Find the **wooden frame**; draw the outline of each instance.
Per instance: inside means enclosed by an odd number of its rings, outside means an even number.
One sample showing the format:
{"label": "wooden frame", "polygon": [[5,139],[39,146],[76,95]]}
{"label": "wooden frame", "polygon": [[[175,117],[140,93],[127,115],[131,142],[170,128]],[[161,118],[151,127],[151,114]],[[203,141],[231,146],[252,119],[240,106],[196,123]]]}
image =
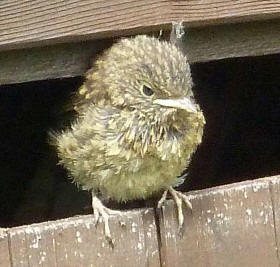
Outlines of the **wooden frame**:
{"label": "wooden frame", "polygon": [[184,210],[185,222],[183,233],[178,232],[176,213],[173,201],[169,201],[163,209],[157,212],[152,209],[129,211],[120,218],[113,218],[110,222],[115,244],[113,250],[103,236],[103,223],[96,226],[92,215],[80,216],[67,219],[24,226],[7,229],[3,229],[0,233],[0,266],[65,266],[94,266],[187,266],[213,266],[278,266],[280,262],[278,254],[279,249],[280,218],[279,214],[280,200],[280,176],[266,178],[191,192],[187,194],[193,206],[193,211]]}
{"label": "wooden frame", "polygon": [[190,0],[186,1],[178,0],[146,0],[142,1],[134,0],[111,0],[107,1],[97,0],[89,0],[79,1],[73,0],[65,1],[57,0],[51,1],[47,0],[39,1],[21,1],[3,0],[0,5],[0,50],[6,50],[16,48],[23,48],[61,42],[100,38],[139,33],[145,31],[158,30],[169,25],[173,21],[182,21],[188,26],[199,26],[209,24],[223,23],[272,18],[279,17],[280,11],[280,3],[276,0],[264,0],[256,1],[246,0],[232,1]]}
{"label": "wooden frame", "polygon": [[[280,20],[274,18],[279,18],[280,4],[277,0],[261,1],[239,0],[238,2],[230,1],[190,0],[186,1],[172,0],[146,0],[142,1],[130,0],[113,0],[109,1],[95,0],[78,1],[72,0],[66,2],[61,0],[27,1],[20,2],[9,0],[5,0],[0,2],[0,65],[0,84],[6,84],[82,75],[90,66],[95,56],[103,49],[111,45],[112,40],[99,40],[103,38],[130,35],[170,29],[173,21],[182,21],[186,27],[185,50],[191,63],[234,57],[266,55],[280,52]],[[233,22],[244,22],[236,24],[227,24]],[[276,20],[262,21],[267,18]],[[263,20],[257,22],[251,20]]]}
{"label": "wooden frame", "polygon": [[[116,217],[110,222],[116,243],[113,251],[104,238],[102,224],[95,227],[93,215],[81,216],[62,220],[0,230],[0,266],[69,266],[69,261],[74,266],[99,266],[119,263],[123,266],[183,266],[187,263],[191,266],[279,266],[279,217],[280,189],[278,176],[187,193],[193,205],[193,212],[185,210],[186,221],[182,237],[177,231],[176,211],[171,200],[160,212],[153,209],[130,211],[121,219],[121,225]],[[60,0],[22,1],[2,0],[0,6],[0,84],[10,84],[31,81],[83,75],[97,55],[105,48],[110,46],[116,37],[170,30],[172,21],[182,21],[186,27],[186,37],[184,43],[184,49],[191,63],[243,56],[260,56],[280,52],[280,3],[276,0],[262,0],[258,1],[242,0],[236,1],[186,0],[146,0],[142,1],[134,0],[88,0],[82,1],[72,0],[66,1]]]}

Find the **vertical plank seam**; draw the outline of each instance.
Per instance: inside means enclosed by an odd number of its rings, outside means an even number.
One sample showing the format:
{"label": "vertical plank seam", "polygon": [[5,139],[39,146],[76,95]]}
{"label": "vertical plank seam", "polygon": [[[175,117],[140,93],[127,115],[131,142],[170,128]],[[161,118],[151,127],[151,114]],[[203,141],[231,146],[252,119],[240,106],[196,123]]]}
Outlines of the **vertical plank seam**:
{"label": "vertical plank seam", "polygon": [[[160,227],[160,211],[162,214],[162,210],[161,208],[159,209],[155,207],[154,210],[155,223],[156,227],[157,236],[157,240],[159,255],[159,262],[161,267],[163,266],[163,261],[162,254],[163,252],[161,248],[162,248],[161,230]],[[162,218],[164,217],[162,216],[161,216]]]}
{"label": "vertical plank seam", "polygon": [[11,241],[10,231],[8,229],[7,234],[8,242],[8,246],[9,258],[11,267],[15,266],[14,265],[12,257],[12,254]]}
{"label": "vertical plank seam", "polygon": [[147,244],[147,233],[145,227],[144,219],[143,217],[145,212],[140,215],[143,215],[139,218],[141,218],[141,226],[143,231],[144,237],[144,241],[145,255],[146,259],[145,263],[145,267],[149,267],[150,266],[149,261],[149,257],[147,257],[147,249],[148,251]]}
{"label": "vertical plank seam", "polygon": [[271,200],[272,208],[273,222],[274,228],[273,226],[274,230],[274,234],[276,249],[276,255],[278,262],[278,266],[280,267],[279,249],[278,238],[276,227],[276,223],[275,208],[275,201],[272,189],[273,185],[273,184],[270,180],[269,183],[269,191]]}

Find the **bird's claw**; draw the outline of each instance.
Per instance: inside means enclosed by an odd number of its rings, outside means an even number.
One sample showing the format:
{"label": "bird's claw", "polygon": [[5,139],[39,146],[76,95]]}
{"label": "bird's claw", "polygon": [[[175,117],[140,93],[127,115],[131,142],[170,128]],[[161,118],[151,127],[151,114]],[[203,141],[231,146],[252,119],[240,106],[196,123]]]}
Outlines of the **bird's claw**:
{"label": "bird's claw", "polygon": [[113,210],[108,208],[104,206],[100,200],[95,196],[93,194],[92,199],[92,206],[94,214],[94,217],[96,225],[97,225],[101,217],[103,219],[104,223],[104,232],[105,236],[109,243],[111,247],[114,247],[114,242],[112,238],[110,229],[109,224],[109,217],[112,216],[120,216],[122,213],[119,211]]}
{"label": "bird's claw", "polygon": [[158,202],[157,207],[157,208],[161,208],[164,204],[164,201],[165,203],[167,196],[168,190],[169,189],[165,190],[163,194],[162,195],[162,196]]}
{"label": "bird's claw", "polygon": [[188,199],[182,192],[177,191],[172,187],[170,187],[166,190],[165,190],[161,198],[158,202],[158,203],[157,207],[160,208],[162,207],[167,197],[167,195],[168,191],[174,200],[177,207],[178,217],[179,229],[183,229],[182,228],[184,221],[184,217],[182,207],[182,203],[184,203],[191,211],[192,209],[192,205],[190,201]]}

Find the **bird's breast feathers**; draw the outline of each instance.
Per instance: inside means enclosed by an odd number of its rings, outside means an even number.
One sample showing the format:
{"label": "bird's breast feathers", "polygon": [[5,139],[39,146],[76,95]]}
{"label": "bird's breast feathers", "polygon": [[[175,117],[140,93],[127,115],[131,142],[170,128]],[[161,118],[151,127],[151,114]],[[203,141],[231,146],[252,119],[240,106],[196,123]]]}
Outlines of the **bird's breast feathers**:
{"label": "bird's breast feathers", "polygon": [[[101,109],[95,108],[80,121],[58,138],[58,145],[61,161],[70,171],[74,181],[81,185],[84,189],[91,190],[99,190],[104,195],[118,201],[123,201],[148,197],[153,193],[166,188],[174,183],[176,179],[187,166],[189,160],[201,140],[203,130],[204,120],[202,113],[198,113],[194,116],[185,117],[186,130],[185,134],[177,135],[171,132],[156,134],[154,127],[145,127],[146,131],[140,129],[132,116],[124,118],[120,121],[120,114],[110,108],[106,109]],[[126,132],[125,129],[131,129]]]}
{"label": "bird's breast feathers", "polygon": [[[144,199],[156,192],[163,190],[172,185],[176,182],[176,178],[180,175],[187,166],[192,154],[196,149],[201,140],[203,132],[203,127],[205,122],[202,113],[199,113],[194,116],[186,118],[186,124],[190,124],[187,132],[179,137],[173,134],[167,134],[165,139],[154,142],[155,146],[150,144],[143,154],[130,148],[126,148],[124,143],[118,152],[118,157],[111,157],[110,162],[116,166],[122,166],[113,174],[113,177],[109,177],[102,179],[99,188],[104,195],[109,197],[118,201],[123,201],[142,198]],[[122,158],[123,163],[120,165],[120,158]],[[118,147],[121,146],[118,139]]]}

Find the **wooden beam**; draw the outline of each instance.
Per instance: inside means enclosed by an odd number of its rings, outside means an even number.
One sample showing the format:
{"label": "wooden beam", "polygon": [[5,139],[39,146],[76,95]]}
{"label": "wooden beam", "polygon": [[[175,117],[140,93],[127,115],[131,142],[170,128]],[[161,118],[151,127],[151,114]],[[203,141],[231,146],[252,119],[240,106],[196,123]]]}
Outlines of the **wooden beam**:
{"label": "wooden beam", "polygon": [[63,44],[47,47],[38,47],[30,49],[16,50],[0,52],[0,84],[5,84],[18,83],[38,80],[42,80],[66,77],[72,77],[82,75],[88,70],[104,43],[101,45],[99,41],[83,43],[76,44]]}
{"label": "wooden beam", "polygon": [[224,25],[219,25],[210,27],[186,29],[185,52],[189,57],[190,63],[202,62],[221,59],[230,58],[249,56],[261,56],[271,54],[275,54],[280,52],[280,20],[271,20],[273,21],[255,22]]}
{"label": "wooden beam", "polygon": [[181,236],[178,235],[176,210],[173,202],[169,202],[166,206],[160,218],[161,243],[162,247],[161,252],[161,260],[166,267],[173,266],[183,266],[187,261],[189,266],[226,266],[230,267],[241,266],[279,266],[279,257],[278,253],[279,249],[279,209],[279,176],[269,179],[261,179],[254,181],[248,181],[233,185],[228,185],[214,189],[193,192],[188,196],[193,206],[192,212],[185,210],[185,223],[184,234]]}
{"label": "wooden beam", "polygon": [[113,232],[114,244],[113,249],[104,236],[102,224],[96,226],[93,215],[83,216],[66,219],[53,222],[49,222],[20,227],[13,228],[9,230],[11,257],[14,266],[73,266],[160,266],[156,227],[154,219],[153,210],[146,210],[145,212],[139,211],[132,211],[128,212],[119,220],[117,217],[110,220],[111,231]]}
{"label": "wooden beam", "polygon": [[[28,49],[6,51],[0,52],[0,84],[7,84],[31,81],[67,77],[82,76],[91,65],[94,59],[102,50],[112,45],[113,39],[106,39],[83,42],[64,44],[59,44],[51,46]],[[256,56],[279,53],[280,51],[280,20],[274,20],[270,21],[254,22],[234,24],[209,26],[201,28],[186,28],[186,36],[184,42],[184,51],[188,56],[191,63],[207,61],[228,58],[247,56]],[[154,35],[158,36],[158,32]]]}
{"label": "wooden beam", "polygon": [[7,229],[3,228],[0,228],[0,266],[3,267],[7,267],[12,266],[10,259],[9,243],[8,232],[7,234]]}
{"label": "wooden beam", "polygon": [[189,266],[279,266],[279,252],[280,220],[279,211],[280,199],[279,195],[280,185],[280,176],[259,179],[197,191],[187,193],[193,207],[192,211],[184,209],[185,221],[182,232],[178,232],[177,212],[172,201],[168,201],[161,211],[155,216],[153,209],[129,211],[119,218],[115,217],[110,220],[111,231],[115,242],[114,250],[110,247],[104,236],[102,223],[95,226],[94,216],[90,215],[81,216],[60,220],[6,229],[0,235],[0,255],[4,255],[0,260],[0,266],[14,266],[23,265],[38,266],[42,264],[46,266],[88,266],[92,265],[99,266],[185,266],[187,262]]}
{"label": "wooden beam", "polygon": [[23,48],[65,42],[69,42],[90,39],[100,39],[100,38],[132,34],[165,28],[170,28],[171,21],[183,21],[188,26],[197,26],[213,24],[273,18],[279,17],[280,13],[280,2],[277,0],[261,0],[257,1],[249,0],[241,0],[237,1],[225,0],[218,1],[204,0],[146,0],[142,1],[134,0],[113,0],[109,1],[95,0],[82,0],[84,1],[70,0],[66,1],[60,0],[22,1],[4,0],[0,2],[0,50],[7,50],[17,48]]}

